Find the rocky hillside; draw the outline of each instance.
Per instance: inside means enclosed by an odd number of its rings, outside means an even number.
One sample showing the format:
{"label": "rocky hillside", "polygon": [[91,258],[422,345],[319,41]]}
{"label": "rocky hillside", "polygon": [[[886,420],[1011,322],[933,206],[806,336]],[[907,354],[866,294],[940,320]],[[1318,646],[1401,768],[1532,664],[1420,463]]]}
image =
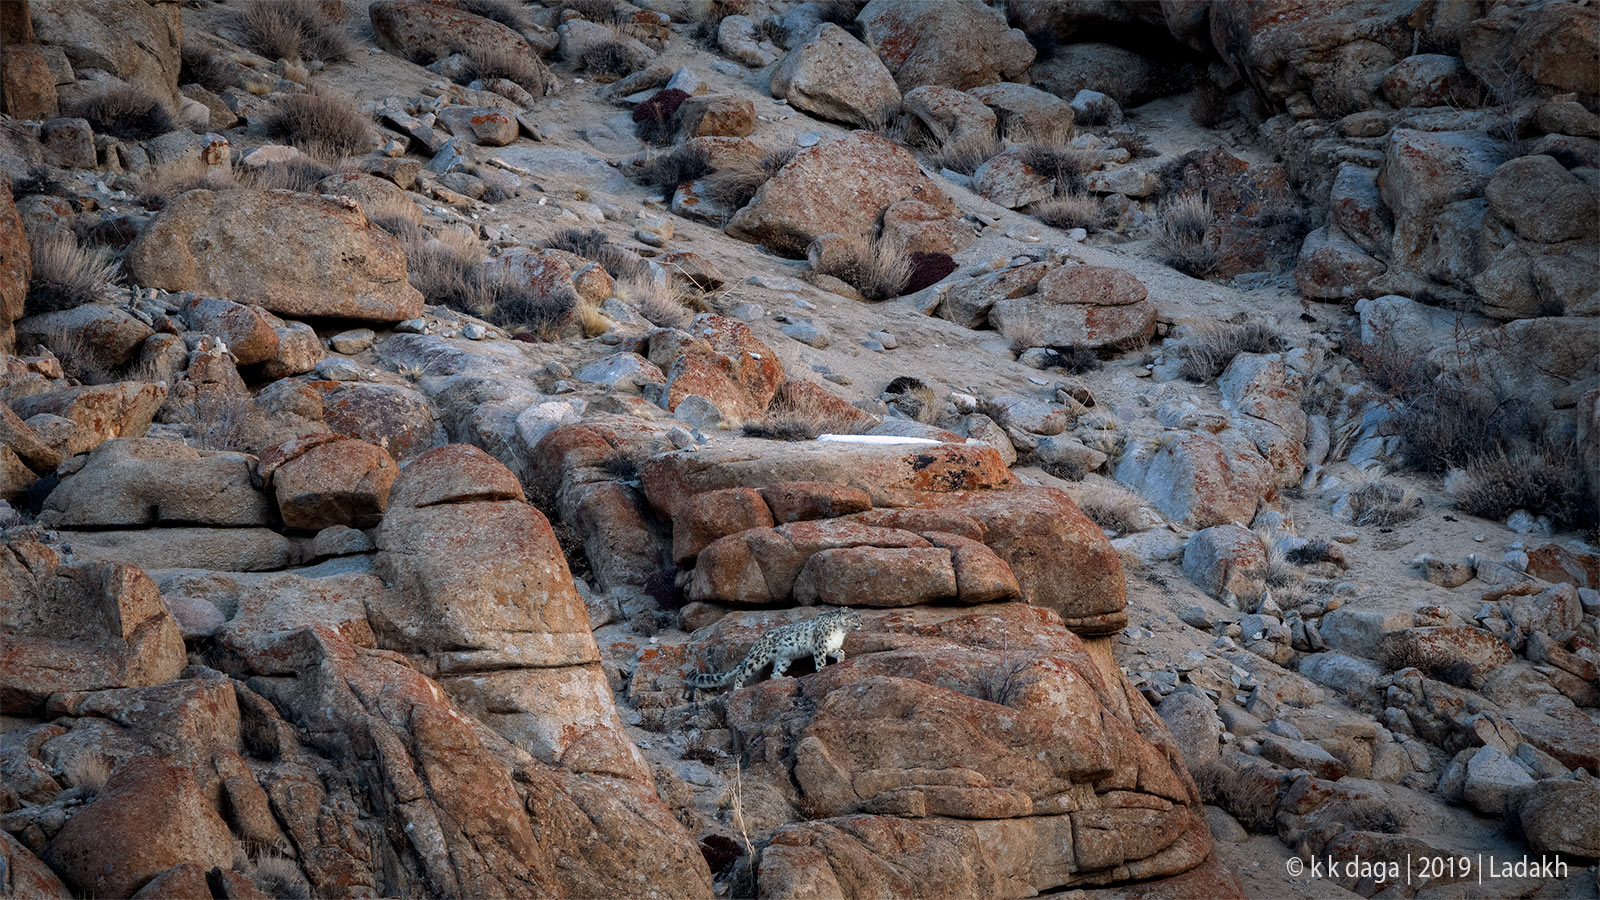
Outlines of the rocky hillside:
{"label": "rocky hillside", "polygon": [[[976,0],[10,0],[0,13],[0,508],[0,897],[1100,897],[1596,897],[1600,819],[1600,13],[1581,1],[980,2]],[[690,676],[774,661],[729,689],[692,689]],[[814,638],[812,619],[845,606],[860,627]],[[1525,856],[1564,864],[1558,873],[1488,869]]]}

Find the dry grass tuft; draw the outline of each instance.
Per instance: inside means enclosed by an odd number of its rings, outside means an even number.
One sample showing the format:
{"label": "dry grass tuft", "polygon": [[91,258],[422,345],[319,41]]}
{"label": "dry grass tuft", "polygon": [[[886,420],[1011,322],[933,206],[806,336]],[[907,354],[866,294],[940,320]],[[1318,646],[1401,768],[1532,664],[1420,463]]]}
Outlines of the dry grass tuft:
{"label": "dry grass tuft", "polygon": [[688,296],[672,287],[669,279],[658,279],[646,276],[624,279],[618,286],[618,295],[631,305],[643,317],[658,327],[685,328],[693,317],[695,310]]}
{"label": "dry grass tuft", "polygon": [[833,394],[791,390],[786,386],[780,386],[762,419],[742,425],[742,433],[746,436],[788,441],[812,440],[823,434],[846,434],[859,433],[871,427],[871,420],[864,416],[843,412],[837,405],[826,401]]}
{"label": "dry grass tuft", "polygon": [[86,119],[96,135],[105,134],[128,140],[145,140],[171,132],[176,126],[170,114],[156,97],[137,87],[127,86],[104,90],[89,96],[72,105],[65,114]]}
{"label": "dry grass tuft", "polygon": [[932,169],[946,169],[971,176],[987,161],[1000,153],[1005,148],[993,134],[969,134],[961,139],[950,143],[930,153],[925,160]]}
{"label": "dry grass tuft", "polygon": [[363,153],[371,149],[376,142],[376,133],[369,118],[346,99],[332,94],[308,93],[287,96],[278,101],[262,122],[268,135],[284,141],[315,157],[335,158]]}
{"label": "dry grass tuft", "polygon": [[116,266],[110,253],[88,250],[80,246],[76,238],[69,234],[34,241],[30,248],[32,271],[25,301],[25,314],[30,315],[70,309],[104,299],[108,296]]}
{"label": "dry grass tuft", "polygon": [[600,42],[587,48],[579,55],[578,64],[579,70],[597,80],[616,80],[636,72],[649,64],[649,57],[636,46],[619,40]]}
{"label": "dry grass tuft", "polygon": [[836,277],[852,285],[867,299],[876,301],[889,300],[901,295],[912,278],[912,259],[901,246],[866,235],[850,236],[846,241],[829,250],[815,270],[819,273]]}
{"label": "dry grass tuft", "polygon": [[766,153],[759,160],[742,154],[732,155],[699,182],[700,194],[702,198],[733,212],[748,204],[763,185],[780,171],[799,152],[794,148],[786,148]]}
{"label": "dry grass tuft", "polygon": [[901,376],[896,378],[885,387],[882,397],[891,407],[912,419],[927,424],[932,424],[938,420],[941,410],[941,404],[937,392],[929,385],[920,379],[907,376]]}
{"label": "dry grass tuft", "polygon": [[1034,142],[1024,146],[1020,153],[1020,160],[1040,176],[1054,181],[1057,195],[1062,196],[1083,191],[1083,175],[1098,168],[1100,157],[1096,151],[1068,146],[1060,143]]}
{"label": "dry grass tuft", "polygon": [[62,775],[72,787],[78,788],[89,794],[98,794],[104,787],[111,773],[111,766],[106,758],[96,753],[84,752],[70,758],[62,769]]}
{"label": "dry grass tuft", "polygon": [[516,335],[529,336],[541,341],[555,340],[563,327],[583,304],[576,292],[569,288],[559,288],[546,293],[536,292],[525,287],[487,278],[485,288],[489,295],[489,310],[485,318]]}
{"label": "dry grass tuft", "polygon": [[242,44],[254,52],[271,60],[338,61],[349,59],[355,46],[343,28],[349,14],[343,3],[323,0],[255,0],[239,13],[237,22]]}
{"label": "dry grass tuft", "polygon": [[1142,497],[1128,490],[1110,485],[1086,484],[1080,489],[1075,489],[1073,497],[1080,510],[1105,531],[1126,534],[1144,529],[1144,520],[1141,510],[1145,503]]}
{"label": "dry grass tuft", "polygon": [[580,327],[585,338],[592,338],[609,332],[614,323],[596,305],[586,300],[579,302],[573,311],[573,315]]}
{"label": "dry grass tuft", "polygon": [[702,178],[711,172],[711,156],[704,147],[692,144],[685,144],[665,153],[653,157],[639,168],[638,175],[646,183],[661,190],[669,197],[683,184]]}
{"label": "dry grass tuft", "polygon": [[188,421],[191,427],[191,442],[202,449],[256,453],[271,438],[266,413],[256,404],[251,396],[228,395],[217,391],[207,391],[194,396],[190,405]]}
{"label": "dry grass tuft", "polygon": [[280,900],[309,900],[313,896],[311,886],[294,861],[280,855],[265,855],[255,861],[252,877],[254,883],[266,896]]}
{"label": "dry grass tuft", "polygon": [[1276,353],[1287,349],[1289,343],[1279,332],[1264,325],[1252,322],[1242,324],[1211,322],[1196,326],[1195,334],[1183,344],[1179,352],[1183,359],[1179,375],[1202,384],[1221,375],[1239,353]]}
{"label": "dry grass tuft", "polygon": [[622,280],[650,277],[650,264],[631,251],[610,243],[605,233],[597,229],[570,228],[562,231],[541,243],[544,248],[568,251],[599,264],[615,279]]}
{"label": "dry grass tuft", "polygon": [[472,48],[462,51],[467,60],[461,71],[461,79],[465,84],[477,80],[504,79],[513,82],[536,97],[546,96],[554,92],[559,83],[553,72],[538,56],[497,45]]}
{"label": "dry grass tuft", "polygon": [[180,53],[179,84],[198,84],[213,92],[219,93],[237,86],[240,80],[238,70],[218,52],[192,41],[184,41]]}
{"label": "dry grass tuft", "polygon": [[1166,265],[1195,278],[1202,278],[1216,270],[1220,262],[1216,250],[1207,241],[1211,218],[1211,210],[1208,202],[1197,192],[1185,192],[1162,202],[1159,213],[1161,226],[1156,238],[1156,247]]}
{"label": "dry grass tuft", "polygon": [[1070,190],[1064,194],[1033,204],[1031,211],[1042,222],[1053,227],[1063,229],[1082,228],[1092,233],[1103,228],[1105,224],[1105,216],[1100,200],[1089,194]]}
{"label": "dry grass tuft", "polygon": [[1349,494],[1349,509],[1353,523],[1359,525],[1394,526],[1417,518],[1422,512],[1422,499],[1411,489],[1383,479],[1374,479]]}

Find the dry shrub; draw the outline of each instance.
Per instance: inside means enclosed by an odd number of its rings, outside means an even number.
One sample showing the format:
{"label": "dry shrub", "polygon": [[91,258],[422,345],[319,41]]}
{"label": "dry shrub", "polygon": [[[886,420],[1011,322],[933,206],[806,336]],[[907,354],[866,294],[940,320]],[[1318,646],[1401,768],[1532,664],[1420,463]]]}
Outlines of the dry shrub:
{"label": "dry shrub", "polygon": [[1098,168],[1100,157],[1096,151],[1072,147],[1061,143],[1035,142],[1024,146],[1019,155],[1020,160],[1037,174],[1055,182],[1055,190],[1058,196],[1082,191],[1084,187],[1082,175]]}
{"label": "dry shrub", "polygon": [[1041,680],[1039,675],[1023,675],[1034,663],[1030,659],[1014,657],[1003,651],[1001,658],[983,668],[976,683],[976,698],[999,705],[1014,706],[1022,697],[1027,688]]}
{"label": "dry shrub", "polygon": [[1211,77],[1203,77],[1195,85],[1191,92],[1188,108],[1189,114],[1194,123],[1204,128],[1215,129],[1226,116],[1228,109],[1228,95]]}
{"label": "dry shrub", "polygon": [[557,88],[558,81],[552,71],[538,56],[501,45],[489,45],[469,48],[462,51],[465,61],[461,69],[460,79],[463,83],[500,78],[513,82],[536,97],[549,95]]}
{"label": "dry shrub", "polygon": [[493,306],[494,293],[481,272],[482,252],[474,243],[459,238],[457,232],[446,231],[436,238],[430,238],[419,228],[413,233],[402,236],[409,281],[423,296],[427,303],[441,305],[473,315],[486,316]]}
{"label": "dry shrub", "polygon": [[1158,152],[1151,147],[1150,142],[1144,135],[1131,131],[1113,131],[1107,133],[1107,137],[1129,152],[1131,158],[1136,159],[1148,158],[1158,156]]}
{"label": "dry shrub", "polygon": [[128,140],[145,140],[168,133],[176,127],[171,115],[156,97],[138,87],[124,86],[101,91],[86,97],[69,107],[66,114],[87,120],[96,135],[105,134]]}
{"label": "dry shrub", "polygon": [[1207,240],[1211,218],[1211,210],[1208,202],[1197,192],[1185,192],[1162,202],[1159,213],[1160,229],[1156,238],[1156,247],[1166,265],[1195,278],[1202,278],[1216,270],[1220,262],[1216,250]]}
{"label": "dry shrub", "polygon": [[728,210],[730,214],[748,204],[763,185],[780,171],[799,152],[794,148],[785,148],[766,153],[758,159],[742,154],[729,155],[721,164],[701,180],[699,187],[702,198]]}
{"label": "dry shrub", "polygon": [[281,59],[306,61],[319,60],[326,62],[350,59],[354,45],[343,27],[348,14],[342,3],[330,3],[323,0],[257,0],[245,6],[237,21],[242,44],[254,52],[271,60]]}
{"label": "dry shrub", "polygon": [[932,387],[920,379],[908,376],[900,376],[891,381],[884,390],[882,397],[890,406],[910,418],[925,424],[933,424],[939,417],[941,406],[938,395]]}
{"label": "dry shrub", "polygon": [[1239,353],[1276,353],[1287,349],[1288,343],[1280,333],[1260,323],[1249,322],[1241,324],[1208,322],[1197,326],[1194,335],[1183,344],[1179,352],[1182,357],[1180,376],[1202,383],[1218,378]]}
{"label": "dry shrub", "polygon": [[1063,229],[1082,228],[1092,233],[1104,227],[1105,217],[1100,200],[1086,193],[1069,190],[1064,194],[1036,203],[1032,207],[1033,214],[1042,222],[1053,227]]}
{"label": "dry shrub", "polygon": [[901,295],[912,278],[912,262],[910,256],[898,245],[866,235],[859,235],[850,237],[827,254],[816,272],[836,277],[852,285],[867,299],[877,301],[887,300]]}
{"label": "dry shrub", "polygon": [[355,155],[370,150],[376,142],[375,131],[369,118],[346,99],[332,94],[308,93],[287,96],[279,100],[262,121],[268,135],[284,141],[313,156],[327,158]]}
{"label": "dry shrub", "polygon": [[928,165],[934,169],[945,169],[971,176],[987,161],[1005,149],[994,135],[973,133],[951,142],[927,156]]}
{"label": "dry shrub", "polygon": [[1354,525],[1394,526],[1414,519],[1421,515],[1422,499],[1411,489],[1382,479],[1376,479],[1363,485],[1349,494],[1349,511]]}
{"label": "dry shrub", "polygon": [[32,266],[25,302],[25,314],[30,315],[70,309],[104,299],[108,296],[116,266],[110,253],[83,249],[73,235],[59,235],[34,241],[29,248]]}
{"label": "dry shrub", "polygon": [[1278,800],[1287,782],[1264,771],[1249,772],[1239,771],[1222,761],[1216,761],[1193,769],[1192,774],[1204,802],[1223,808],[1248,830],[1255,833],[1271,833],[1275,828],[1274,815]]}
{"label": "dry shrub", "polygon": [[219,93],[237,86],[240,80],[238,70],[218,52],[195,42],[185,40],[180,51],[180,84],[198,84],[213,92]]}
{"label": "dry shrub", "polygon": [[213,389],[193,395],[189,407],[190,440],[200,449],[256,453],[270,438],[271,433],[266,415],[250,395],[231,395]]}
{"label": "dry shrub", "polygon": [[1391,421],[1396,434],[1400,437],[1406,466],[1420,471],[1437,473],[1451,467],[1465,467],[1480,459],[1504,453],[1507,446],[1507,435],[1530,432],[1532,428],[1526,407],[1498,400],[1486,390],[1454,384],[1442,379],[1408,399],[1397,409]]}
{"label": "dry shrub", "polygon": [[573,228],[564,230],[541,243],[544,248],[562,250],[576,254],[601,265],[614,279],[624,280],[650,277],[649,264],[633,252],[610,243],[605,233],[597,229],[582,229]]}
{"label": "dry shrub", "polygon": [[32,167],[24,174],[13,177],[11,187],[12,196],[17,199],[30,195],[63,196],[67,191],[67,187],[58,177],[57,171],[48,166],[41,165]]}
{"label": "dry shrub", "polygon": [[670,197],[683,184],[705,177],[711,172],[711,156],[703,146],[686,144],[650,159],[639,168],[639,176],[644,182],[661,190]]}
{"label": "dry shrub", "polygon": [[618,40],[611,40],[597,43],[587,48],[578,57],[578,67],[580,71],[598,80],[605,79],[616,80],[644,68],[649,62],[649,57],[636,45]]}
{"label": "dry shrub", "polygon": [[669,279],[658,279],[646,276],[625,279],[618,286],[619,296],[631,305],[643,317],[658,327],[683,328],[689,324],[695,311],[687,295],[672,288]]}
{"label": "dry shrub", "polygon": [[744,423],[742,433],[746,436],[788,441],[812,440],[823,434],[846,434],[859,433],[872,426],[867,417],[842,412],[836,405],[826,402],[820,395],[807,391],[792,390],[783,384],[774,396],[761,420]]}
{"label": "dry shrub", "polygon": [[292,859],[276,855],[265,855],[258,859],[253,866],[252,882],[267,896],[279,900],[309,900],[313,896],[310,884]]}
{"label": "dry shrub", "polygon": [[1306,544],[1287,551],[1284,555],[1286,561],[1295,565],[1304,566],[1330,561],[1337,561],[1340,557],[1334,553],[1335,544],[1324,538],[1312,539]]}
{"label": "dry shrub", "polygon": [[1141,510],[1145,502],[1140,496],[1120,487],[1095,484],[1075,489],[1073,498],[1081,511],[1104,530],[1124,534],[1140,531],[1145,526]]}
{"label": "dry shrub", "polygon": [[534,291],[524,286],[511,284],[503,280],[480,277],[489,296],[489,311],[484,318],[516,335],[527,335],[543,341],[554,340],[578,307],[582,305],[575,291],[568,287],[561,287],[546,293]]}
{"label": "dry shrub", "polygon": [[1549,515],[1559,527],[1593,527],[1597,518],[1576,445],[1543,442],[1535,446],[1519,446],[1508,449],[1500,448],[1477,457],[1465,467],[1465,476],[1454,489],[1454,506],[1464,513],[1500,521],[1519,509]]}
{"label": "dry shrub", "polygon": [[1079,345],[1073,344],[1058,348],[1048,349],[1044,359],[1044,368],[1064,370],[1068,374],[1074,375],[1096,370],[1102,368],[1102,362],[1094,351]]}

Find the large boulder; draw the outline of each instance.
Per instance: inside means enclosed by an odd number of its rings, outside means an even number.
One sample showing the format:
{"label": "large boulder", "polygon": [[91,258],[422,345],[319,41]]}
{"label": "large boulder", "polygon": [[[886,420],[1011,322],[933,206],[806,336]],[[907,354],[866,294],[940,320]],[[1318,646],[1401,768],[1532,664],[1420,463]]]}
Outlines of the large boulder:
{"label": "large boulder", "polygon": [[233,860],[234,840],[227,826],[190,773],[163,760],[139,755],[117,767],[93,802],[72,816],[48,846],[44,857],[78,891],[86,895],[128,897],[155,876],[180,863],[195,862],[201,866],[230,868]]}
{"label": "large boulder", "polygon": [[1163,443],[1147,461],[1128,453],[1116,471],[1116,478],[1139,491],[1164,513],[1187,528],[1201,529],[1231,523],[1247,523],[1253,520],[1259,501],[1272,491],[1270,463],[1259,454],[1253,441],[1235,428],[1228,428],[1216,434],[1193,432]]}
{"label": "large boulder", "polygon": [[1013,80],[1032,63],[1037,52],[1020,29],[1009,28],[1001,14],[976,0],[953,0],[931,5],[913,0],[871,0],[857,17],[867,44],[878,54],[903,91],[930,84],[963,90],[996,82]]}
{"label": "large boulder", "polygon": [[391,456],[377,445],[336,434],[323,434],[295,439],[263,451],[260,468],[262,481],[270,481],[285,527],[316,531],[334,525],[368,529],[381,521],[392,485],[400,471]]}
{"label": "large boulder", "polygon": [[87,452],[107,440],[120,437],[143,437],[168,394],[166,386],[141,382],[124,382],[111,384],[63,388],[31,395],[10,404],[18,416],[26,420],[43,413],[69,420],[73,428],[58,450],[64,455],[69,456]]}
{"label": "large boulder", "polygon": [[[864,615],[865,627],[845,638],[846,661],[810,675],[759,682],[730,696],[727,719],[743,746],[764,747],[743,773],[744,816],[753,828],[777,828],[759,870],[761,896],[1027,896],[1069,886],[1173,875],[1201,863],[1211,847],[1197,796],[1168,730],[1112,664],[1107,670],[1052,613],[1016,604],[995,604],[972,610],[896,610],[891,616]],[[736,662],[762,631],[790,615],[735,613],[696,633],[689,655],[718,670]]]}
{"label": "large boulder", "polygon": [[80,470],[64,478],[46,501],[41,521],[55,528],[111,527],[162,524],[192,524],[222,526],[254,526],[274,524],[273,510],[267,496],[253,485],[255,459],[243,453],[196,450],[181,442],[150,438],[122,438],[106,441],[94,449]]}
{"label": "large boulder", "polygon": [[1001,332],[1034,330],[1041,346],[1077,346],[1089,349],[1125,347],[1147,340],[1154,332],[1157,315],[1156,304],[1143,300],[1128,304],[1097,305],[1053,302],[1051,297],[1042,292],[1034,295],[998,301],[989,308],[989,321]]}
{"label": "large boulder", "polygon": [[1592,242],[1600,230],[1600,217],[1595,216],[1600,203],[1596,188],[1580,180],[1551,156],[1539,154],[1516,158],[1496,168],[1483,190],[1489,211],[1511,227],[1519,238],[1545,244],[1582,239]]}
{"label": "large boulder", "polygon": [[90,73],[96,69],[143,90],[161,102],[171,114],[178,112],[179,100],[180,48],[183,42],[182,23],[174,7],[137,0],[113,0],[87,5],[68,0],[37,0],[27,7],[38,43],[62,48],[77,78],[94,84]]}
{"label": "large boulder", "polygon": [[191,291],[257,305],[281,315],[398,321],[420,315],[423,296],[408,283],[404,253],[396,239],[370,222],[354,201],[278,190],[217,192],[198,190],[185,193],[169,204],[129,248],[124,263],[139,284],[174,291]]}
{"label": "large boulder", "polygon": [[1553,3],[1534,6],[1496,6],[1464,28],[1460,37],[1461,53],[1467,67],[1487,83],[1504,78],[1507,67],[1556,92],[1600,93],[1600,71],[1596,65],[1595,47],[1600,41],[1600,14],[1591,8],[1575,3]]}
{"label": "large boulder", "polygon": [[837,25],[825,23],[778,62],[771,75],[771,93],[786,100],[793,106],[823,118],[868,127],[891,117],[899,110],[901,92],[893,77],[878,56]]}
{"label": "large boulder", "polygon": [[374,629],[384,647],[427,656],[448,691],[508,739],[544,762],[648,784],[650,775],[642,757],[624,733],[603,673],[585,606],[574,585],[557,539],[543,515],[526,502],[521,486],[509,470],[478,448],[454,443],[415,458],[395,482],[378,534],[377,570],[391,588],[369,609]]}
{"label": "large boulder", "polygon": [[378,0],[367,7],[376,41],[382,50],[421,64],[427,64],[458,52],[469,52],[475,49],[521,54],[532,54],[530,46],[517,32],[505,25],[448,5],[410,0]]}
{"label": "large boulder", "polygon": [[682,340],[682,332],[659,332],[650,339],[650,359],[643,366],[665,371],[659,402],[667,409],[674,410],[689,396],[698,396],[710,401],[726,418],[743,419],[759,416],[768,407],[777,391],[784,373],[778,356],[745,325],[734,319],[703,313],[690,324],[689,341]]}
{"label": "large boulder", "polygon": [[8,600],[0,609],[0,636],[4,637],[4,652],[0,654],[0,714],[35,714],[49,695],[59,692],[158,684],[176,677],[186,663],[183,641],[176,623],[163,605],[155,584],[136,567],[106,562],[63,563],[56,550],[34,541],[14,541],[0,548],[0,586]]}
{"label": "large boulder", "polygon": [[735,238],[765,245],[776,253],[799,258],[816,237],[830,232],[848,236],[867,235],[876,225],[884,209],[899,200],[916,199],[928,204],[946,216],[955,214],[952,200],[922,173],[915,158],[907,150],[871,132],[861,131],[823,141],[801,152],[760,188],[754,198],[732,218],[725,230]]}
{"label": "large boulder", "polygon": [[996,134],[997,114],[971,93],[933,85],[926,85],[907,92],[903,100],[906,112],[916,117],[939,145],[951,143],[989,138]]}
{"label": "large boulder", "polygon": [[1397,128],[1389,133],[1377,182],[1384,202],[1393,213],[1394,231],[1390,267],[1411,271],[1418,270],[1432,235],[1435,216],[1449,203],[1480,196],[1507,154],[1504,144],[1482,133],[1459,131],[1434,132]]}
{"label": "large boulder", "polygon": [[1070,137],[1074,130],[1075,112],[1067,100],[1033,86],[1007,82],[971,88],[968,92],[996,112],[1002,134],[1020,134],[1043,137],[1048,136]]}
{"label": "large boulder", "polygon": [[1106,95],[1122,106],[1137,105],[1172,91],[1174,84],[1171,70],[1151,58],[1111,44],[1086,42],[1072,44],[1043,62],[1037,64],[1028,72],[1031,83],[1061,98],[1072,99],[1081,91],[1088,90]]}
{"label": "large boulder", "polygon": [[1218,5],[1209,17],[1211,41],[1217,52],[1265,99],[1280,106],[1293,94],[1306,93],[1333,119],[1353,109],[1369,109],[1387,71],[1395,62],[1413,51],[1416,32],[1410,22],[1415,8],[1392,0],[1354,0],[1348,3],[1328,4],[1305,0],[1268,0],[1264,2]]}

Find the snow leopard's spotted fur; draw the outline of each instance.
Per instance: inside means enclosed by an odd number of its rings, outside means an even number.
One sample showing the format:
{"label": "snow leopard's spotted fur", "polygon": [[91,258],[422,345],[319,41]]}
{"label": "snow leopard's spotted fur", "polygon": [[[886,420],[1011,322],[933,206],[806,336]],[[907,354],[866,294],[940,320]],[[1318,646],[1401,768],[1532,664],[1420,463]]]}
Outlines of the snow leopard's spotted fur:
{"label": "snow leopard's spotted fur", "polygon": [[825,666],[830,655],[836,662],[844,659],[842,645],[846,634],[861,627],[860,615],[851,608],[840,608],[806,620],[782,626],[766,633],[757,641],[739,666],[725,673],[698,673],[687,678],[688,686],[695,689],[716,688],[731,684],[734,689],[740,688],[770,662],[772,666],[772,678],[782,676],[790,662],[811,655],[818,670]]}

